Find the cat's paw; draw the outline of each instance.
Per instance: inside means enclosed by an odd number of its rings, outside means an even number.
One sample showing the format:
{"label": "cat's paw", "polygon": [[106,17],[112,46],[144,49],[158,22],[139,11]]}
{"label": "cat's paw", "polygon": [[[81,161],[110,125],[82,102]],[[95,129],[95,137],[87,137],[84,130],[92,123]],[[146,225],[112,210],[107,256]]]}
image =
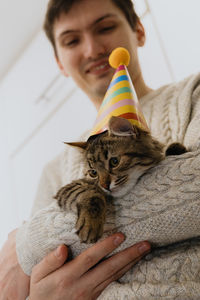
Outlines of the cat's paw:
{"label": "cat's paw", "polygon": [[78,211],[78,217],[77,221],[76,226],[77,233],[81,241],[85,243],[94,243],[101,237],[103,233],[103,229],[105,221],[105,201],[103,201],[103,199],[97,197],[93,197],[87,200],[87,206],[85,202],[83,207],[80,203],[80,205],[77,205]]}
{"label": "cat's paw", "polygon": [[103,232],[103,224],[101,221],[90,218],[90,220],[87,215],[82,214],[82,215],[78,220],[76,225],[77,233],[81,241],[81,242],[88,243],[94,243],[102,236]]}

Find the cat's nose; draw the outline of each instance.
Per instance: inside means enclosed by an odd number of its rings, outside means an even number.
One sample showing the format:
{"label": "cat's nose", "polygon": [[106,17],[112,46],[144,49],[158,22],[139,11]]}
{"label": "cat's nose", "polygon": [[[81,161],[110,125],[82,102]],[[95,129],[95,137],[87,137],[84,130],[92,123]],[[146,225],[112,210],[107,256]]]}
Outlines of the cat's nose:
{"label": "cat's nose", "polygon": [[105,189],[109,191],[110,191],[110,183],[104,182],[100,184],[102,185],[101,186]]}
{"label": "cat's nose", "polygon": [[109,174],[108,174],[104,172],[104,174],[102,171],[102,175],[100,172],[99,177],[99,183],[102,188],[108,191],[110,191],[111,178],[110,178]]}

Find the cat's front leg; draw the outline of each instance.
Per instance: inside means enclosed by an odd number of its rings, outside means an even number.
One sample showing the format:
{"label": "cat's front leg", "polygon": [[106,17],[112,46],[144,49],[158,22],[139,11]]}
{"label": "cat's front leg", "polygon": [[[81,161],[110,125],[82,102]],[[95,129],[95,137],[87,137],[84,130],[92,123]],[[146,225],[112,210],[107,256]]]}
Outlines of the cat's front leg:
{"label": "cat's front leg", "polygon": [[72,183],[62,187],[57,193],[55,197],[56,198],[60,207],[65,210],[70,211],[77,213],[77,218],[76,229],[78,234],[81,241],[87,243],[92,243],[97,241],[101,237],[103,233],[103,229],[105,221],[106,207],[106,196],[102,190],[96,185],[94,181],[89,180],[85,179],[81,179],[72,182]]}

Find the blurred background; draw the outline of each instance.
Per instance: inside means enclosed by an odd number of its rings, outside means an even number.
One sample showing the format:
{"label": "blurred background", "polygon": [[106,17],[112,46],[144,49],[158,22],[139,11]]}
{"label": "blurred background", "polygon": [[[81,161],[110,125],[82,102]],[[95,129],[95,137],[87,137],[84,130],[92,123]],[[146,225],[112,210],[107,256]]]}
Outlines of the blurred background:
{"label": "blurred background", "polygon": [[[77,139],[80,134],[91,127],[95,119],[96,111],[84,94],[74,85],[70,78],[66,79],[60,74],[53,57],[53,51],[42,30],[42,25],[47,3],[47,0],[20,0],[16,1],[10,0],[5,1],[0,0],[0,112],[0,243],[0,247],[6,239],[8,232],[21,224],[24,220],[28,219],[42,170],[45,164],[64,149],[63,141]],[[200,23],[200,0],[132,0],[146,30],[147,38],[145,47],[139,49],[140,60],[146,82],[154,89],[174,81],[178,81],[192,74],[200,71],[200,39],[199,35]],[[71,114],[76,110],[76,118]]]}

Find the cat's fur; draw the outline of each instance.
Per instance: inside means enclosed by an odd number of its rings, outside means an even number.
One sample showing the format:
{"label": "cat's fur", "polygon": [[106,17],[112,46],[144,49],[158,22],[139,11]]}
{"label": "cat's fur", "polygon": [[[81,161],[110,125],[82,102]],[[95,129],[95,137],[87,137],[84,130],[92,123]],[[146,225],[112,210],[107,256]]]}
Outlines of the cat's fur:
{"label": "cat's fur", "polygon": [[157,164],[164,159],[166,155],[173,155],[185,153],[186,151],[185,147],[178,143],[173,143],[167,148],[151,136],[149,132],[132,125],[129,121],[118,117],[112,117],[109,123],[109,127],[108,131],[95,136],[90,137],[87,142],[81,143],[70,143],[70,145],[84,149],[86,159],[89,167],[86,178],[74,181],[70,184],[63,187],[59,190],[55,197],[60,207],[69,211],[73,211],[78,214],[76,226],[77,232],[82,242],[90,243],[95,242],[102,236],[105,219],[107,202],[110,194],[114,197],[120,197],[128,193],[131,188],[136,184],[138,179],[150,168]]}

